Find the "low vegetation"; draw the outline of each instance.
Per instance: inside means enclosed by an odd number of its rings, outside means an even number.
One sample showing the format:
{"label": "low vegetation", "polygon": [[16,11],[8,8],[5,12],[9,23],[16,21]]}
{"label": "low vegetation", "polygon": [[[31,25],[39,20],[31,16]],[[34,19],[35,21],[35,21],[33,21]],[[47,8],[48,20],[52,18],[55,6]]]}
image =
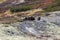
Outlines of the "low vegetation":
{"label": "low vegetation", "polygon": [[31,9],[31,6],[26,4],[27,5],[24,5],[21,7],[16,6],[18,7],[10,7],[10,11],[13,12],[17,12],[26,11]]}
{"label": "low vegetation", "polygon": [[55,2],[43,10],[47,11],[45,12],[56,11],[60,11],[60,0],[55,0]]}

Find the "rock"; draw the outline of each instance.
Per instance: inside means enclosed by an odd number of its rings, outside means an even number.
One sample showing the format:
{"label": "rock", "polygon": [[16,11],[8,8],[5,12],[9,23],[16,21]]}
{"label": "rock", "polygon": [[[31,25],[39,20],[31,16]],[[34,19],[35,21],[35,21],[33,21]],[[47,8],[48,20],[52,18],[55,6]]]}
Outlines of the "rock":
{"label": "rock", "polygon": [[[60,30],[59,32],[60,28],[58,26],[52,23],[48,23],[47,21],[41,20],[43,21],[40,20],[38,21],[26,21],[19,23],[21,22],[19,22],[12,24],[0,24],[0,29],[1,27],[0,32],[0,39],[3,40],[1,39],[7,40],[7,39],[11,40],[15,39],[19,40],[23,39],[21,40],[40,40],[40,36],[41,37],[40,35],[43,35],[43,38],[42,36],[41,40],[45,40],[48,39],[48,40],[50,39],[45,36],[51,35],[50,36],[50,38],[53,34],[56,35],[54,34],[59,34]],[[34,36],[29,36],[32,35],[36,36],[36,38],[32,37]],[[7,26],[9,27],[4,27]],[[26,33],[26,34],[25,35],[25,33]],[[8,37],[7,38],[7,36],[8,36]],[[38,37],[38,38],[37,39],[37,37]]]}
{"label": "rock", "polygon": [[27,21],[32,21],[36,19],[33,17],[25,17],[27,18],[23,19],[24,21],[29,20]]}
{"label": "rock", "polygon": [[48,40],[55,40],[52,38],[48,38]]}
{"label": "rock", "polygon": [[42,19],[40,18],[42,17],[38,17],[38,20]]}
{"label": "rock", "polygon": [[[39,17],[35,19],[34,17],[28,17],[24,19],[25,21],[22,22],[11,23],[11,24],[0,24],[0,38],[1,40],[60,40],[60,17],[55,14],[50,15],[48,17],[45,16],[45,17]],[[52,15],[54,15],[52,16]],[[37,19],[37,20],[36,20]]]}
{"label": "rock", "polygon": [[47,17],[45,16],[46,17],[41,17],[41,19],[42,19],[55,24],[59,26],[60,26],[60,17],[59,16],[55,16],[55,14],[53,15],[53,14]]}
{"label": "rock", "polygon": [[46,34],[50,35],[55,34],[53,35],[58,34],[60,34],[60,31],[57,30],[60,30],[60,28],[56,25],[52,23],[44,21],[26,21],[22,23],[21,22],[20,26],[18,26],[19,31],[21,28],[22,32],[32,35],[31,34],[36,36],[39,37],[41,35],[48,35]]}

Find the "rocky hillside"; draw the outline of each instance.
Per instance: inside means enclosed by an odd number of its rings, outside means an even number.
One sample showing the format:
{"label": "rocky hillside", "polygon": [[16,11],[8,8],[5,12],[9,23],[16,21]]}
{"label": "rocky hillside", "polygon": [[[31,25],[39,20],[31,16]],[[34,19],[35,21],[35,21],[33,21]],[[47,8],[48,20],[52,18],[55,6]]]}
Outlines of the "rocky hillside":
{"label": "rocky hillside", "polygon": [[[8,0],[0,4],[0,11],[1,9],[0,14],[0,40],[60,40],[60,11],[48,12],[47,12],[41,8],[44,8],[50,4],[53,3],[54,0],[45,0],[44,2],[39,0],[40,1],[34,0]],[[54,8],[58,3],[59,5],[58,1],[56,5],[55,2],[53,6]],[[51,5],[48,7],[46,8],[51,8]],[[31,7],[32,7],[32,9],[27,9]],[[9,11],[10,6],[11,8]],[[50,11],[50,9],[47,10]],[[41,4],[39,3],[42,2]],[[40,5],[43,4],[45,5]]]}
{"label": "rocky hillside", "polygon": [[[60,18],[60,11],[55,11],[57,12],[53,12],[45,13],[49,16],[43,16],[29,17],[25,18],[22,22],[17,22],[8,24],[4,24],[0,23],[0,29],[1,27],[0,32],[0,39],[3,40],[60,40],[60,20],[59,22]],[[34,19],[31,19],[32,18]]]}

